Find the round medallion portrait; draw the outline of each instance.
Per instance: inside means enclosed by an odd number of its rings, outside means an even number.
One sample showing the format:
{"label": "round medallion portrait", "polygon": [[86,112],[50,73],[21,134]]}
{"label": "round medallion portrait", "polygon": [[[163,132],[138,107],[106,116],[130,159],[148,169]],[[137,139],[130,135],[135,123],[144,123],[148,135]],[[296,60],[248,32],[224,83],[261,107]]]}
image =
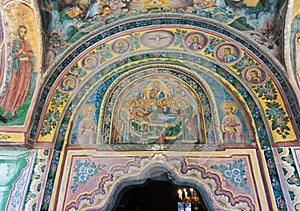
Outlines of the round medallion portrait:
{"label": "round medallion portrait", "polygon": [[77,82],[77,80],[72,76],[68,76],[66,77],[61,81],[60,86],[60,90],[64,92],[69,92],[74,90],[76,86]]}
{"label": "round medallion portrait", "polygon": [[129,50],[130,46],[130,42],[128,40],[124,39],[120,39],[116,40],[116,41],[112,43],[111,47],[113,52],[120,54],[126,53]]}
{"label": "round medallion portrait", "polygon": [[234,63],[241,59],[242,54],[240,48],[234,44],[232,43],[223,43],[216,47],[215,52],[215,56],[217,59],[218,60],[223,63]]}
{"label": "round medallion portrait", "polygon": [[193,32],[193,33],[188,34],[185,39],[185,45],[188,50],[193,51],[200,51],[206,47],[208,43],[209,38],[204,34],[202,33],[197,32]]}
{"label": "round medallion portrait", "polygon": [[249,84],[253,86],[257,86],[262,84],[266,82],[267,78],[267,73],[261,68],[257,66],[252,66],[248,68],[243,72],[243,79]]}
{"label": "round medallion portrait", "polygon": [[82,67],[89,70],[96,68],[98,65],[99,64],[98,59],[96,56],[92,55],[89,55],[85,57],[82,61]]}

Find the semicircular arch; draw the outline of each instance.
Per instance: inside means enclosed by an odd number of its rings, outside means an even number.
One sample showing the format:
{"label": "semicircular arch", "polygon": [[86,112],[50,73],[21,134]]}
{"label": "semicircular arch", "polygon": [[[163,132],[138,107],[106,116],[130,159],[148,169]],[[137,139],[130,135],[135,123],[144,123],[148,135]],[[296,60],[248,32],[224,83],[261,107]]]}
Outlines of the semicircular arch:
{"label": "semicircular arch", "polygon": [[[299,112],[298,105],[293,98],[294,94],[291,90],[288,82],[281,73],[280,66],[258,47],[247,38],[237,33],[233,33],[227,28],[212,22],[207,22],[202,19],[187,20],[176,16],[163,19],[151,18],[147,20],[131,20],[98,32],[77,45],[64,54],[64,57],[49,76],[44,85],[30,133],[30,138],[39,142],[55,142],[55,150],[51,164],[56,165],[60,162],[61,154],[70,139],[70,129],[73,125],[73,115],[79,113],[85,99],[88,99],[93,87],[99,87],[97,94],[104,95],[108,87],[118,76],[120,70],[124,70],[139,65],[150,63],[175,63],[179,66],[186,66],[199,74],[205,80],[214,75],[221,83],[240,103],[246,110],[245,114],[249,114],[253,128],[257,128],[256,133],[262,149],[270,149],[274,143],[297,140],[299,136],[296,126],[299,122]],[[151,45],[144,45],[139,38],[155,29],[157,33],[162,27],[164,32],[169,31],[170,36],[175,36],[170,44],[154,50]],[[196,51],[188,48],[186,38],[192,33],[207,36],[206,43],[202,48]],[[115,38],[129,41],[127,52],[120,53],[112,49]],[[263,76],[262,81],[247,81],[247,73],[254,67],[261,72],[256,76]],[[50,190],[54,185],[56,170],[49,175],[46,189]],[[94,67],[85,66],[88,62],[87,58],[94,58]],[[68,78],[74,86],[66,87],[66,82]],[[225,52],[235,53],[234,57],[225,56]],[[203,77],[200,70],[209,72]],[[229,45],[226,51],[223,45]],[[99,98],[99,104],[104,99]],[[47,96],[51,96],[49,102]]]}

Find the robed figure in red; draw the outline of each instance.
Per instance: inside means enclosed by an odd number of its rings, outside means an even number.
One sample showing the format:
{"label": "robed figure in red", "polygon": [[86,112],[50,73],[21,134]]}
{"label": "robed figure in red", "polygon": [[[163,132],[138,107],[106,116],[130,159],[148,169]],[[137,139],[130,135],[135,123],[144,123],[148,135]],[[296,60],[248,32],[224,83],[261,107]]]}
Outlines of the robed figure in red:
{"label": "robed figure in red", "polygon": [[4,111],[1,117],[5,117],[11,111],[11,116],[14,121],[17,117],[15,111],[21,107],[24,103],[27,96],[30,88],[30,84],[31,72],[33,69],[35,60],[35,56],[31,46],[27,40],[24,39],[27,33],[27,28],[24,26],[19,26],[18,31],[19,38],[13,41],[12,45],[11,56],[11,70],[10,74],[11,78],[10,81],[8,81],[6,89],[2,94],[0,98],[0,106]]}

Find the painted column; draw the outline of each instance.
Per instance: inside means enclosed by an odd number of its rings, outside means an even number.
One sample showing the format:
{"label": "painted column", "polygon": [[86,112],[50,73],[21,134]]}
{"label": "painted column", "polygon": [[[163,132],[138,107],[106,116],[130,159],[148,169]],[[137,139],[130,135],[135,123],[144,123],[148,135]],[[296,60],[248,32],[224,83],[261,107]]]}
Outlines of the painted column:
{"label": "painted column", "polygon": [[21,171],[27,164],[26,157],[31,153],[28,151],[23,151],[14,150],[16,151],[4,150],[0,150],[0,203],[0,210],[5,210],[6,204],[13,184],[19,175]]}

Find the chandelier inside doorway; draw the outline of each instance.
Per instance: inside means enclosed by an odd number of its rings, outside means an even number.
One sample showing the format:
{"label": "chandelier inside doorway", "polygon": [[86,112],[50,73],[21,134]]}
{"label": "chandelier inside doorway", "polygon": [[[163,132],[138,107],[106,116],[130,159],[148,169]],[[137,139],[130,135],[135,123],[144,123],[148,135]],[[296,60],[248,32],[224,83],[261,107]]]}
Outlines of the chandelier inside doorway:
{"label": "chandelier inside doorway", "polygon": [[185,188],[179,188],[177,192],[177,204],[178,211],[200,211],[200,207],[201,201],[197,193],[197,191],[192,188],[189,189]]}

